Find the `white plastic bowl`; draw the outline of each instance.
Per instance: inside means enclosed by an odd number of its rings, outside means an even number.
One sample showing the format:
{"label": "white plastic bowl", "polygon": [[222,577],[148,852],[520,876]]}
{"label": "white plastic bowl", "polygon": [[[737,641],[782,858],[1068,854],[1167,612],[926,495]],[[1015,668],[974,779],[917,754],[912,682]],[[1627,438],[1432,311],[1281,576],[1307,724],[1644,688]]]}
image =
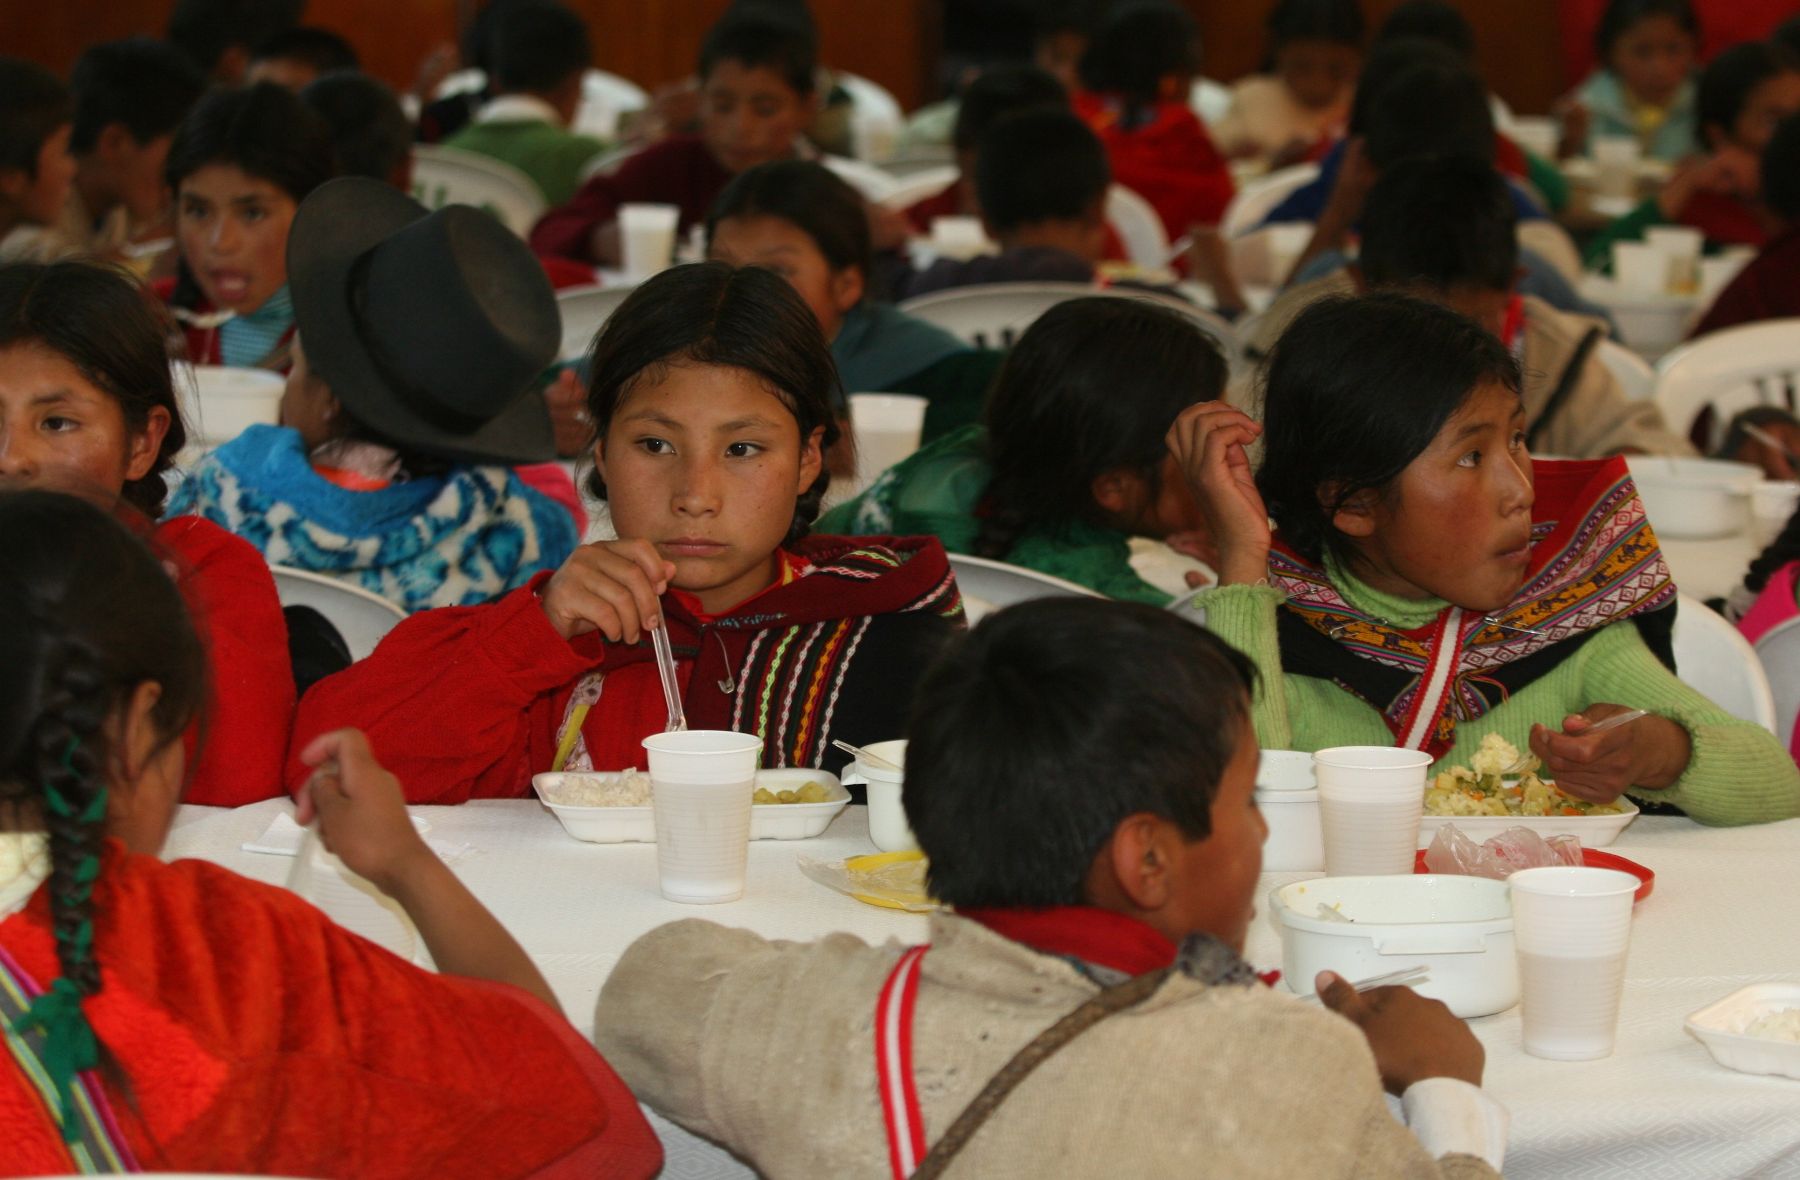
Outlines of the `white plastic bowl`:
{"label": "white plastic bowl", "polygon": [[[834,774],[801,768],[757,771],[756,786],[775,792],[798,789],[809,781],[825,785],[831,797],[822,803],[765,804],[752,806],[750,839],[804,840],[820,835],[851,798]],[[551,803],[545,791],[553,792],[564,780],[579,777],[602,782],[618,780],[619,772],[565,772],[534,775],[532,784],[542,804],[556,816],[570,836],[580,840],[596,843],[655,842],[653,807],[576,806]]]}
{"label": "white plastic bowl", "polygon": [[[1518,1002],[1520,990],[1508,889],[1504,882],[1464,876],[1389,876],[1324,878],[1294,883],[1272,891],[1269,904],[1282,934],[1284,983],[1298,994],[1310,994],[1317,972],[1328,969],[1353,982],[1423,964],[1431,976],[1414,990],[1444,1002],[1456,1015],[1467,1018],[1504,1011]],[[1350,921],[1337,921],[1317,916],[1322,904]]]}
{"label": "white plastic bowl", "polygon": [[1750,985],[1690,1015],[1684,1023],[1687,1031],[1701,1041],[1719,1064],[1742,1072],[1800,1079],[1800,1044],[1749,1035],[1745,1031],[1752,1022],[1766,1013],[1786,1008],[1800,1008],[1800,983],[1770,982]]}
{"label": "white plastic bowl", "polygon": [[204,445],[219,445],[234,439],[252,424],[277,424],[286,380],[281,374],[263,369],[207,365],[195,366],[178,361],[171,366],[174,384],[192,442]]}
{"label": "white plastic bowl", "polygon": [[1629,456],[1627,462],[1653,529],[1661,538],[1704,539],[1738,535],[1750,530],[1752,493],[1763,478],[1760,469],[1748,464],[1708,459]]}
{"label": "white plastic bowl", "polygon": [[1699,306],[1697,296],[1624,290],[1611,277],[1590,275],[1581,282],[1579,290],[1583,297],[1605,307],[1612,315],[1623,343],[1630,348],[1651,358],[1659,356],[1681,343]]}
{"label": "white plastic bowl", "polygon": [[1443,825],[1453,824],[1478,843],[1513,828],[1525,828],[1546,837],[1565,834],[1575,836],[1584,848],[1598,848],[1610,845],[1641,811],[1629,798],[1622,796],[1618,801],[1624,810],[1618,814],[1586,816],[1447,816],[1426,814],[1422,816],[1417,848],[1428,848]]}
{"label": "white plastic bowl", "polygon": [[1314,783],[1311,752],[1263,749],[1256,780],[1255,800],[1269,829],[1263,849],[1263,872],[1320,872],[1325,868],[1318,792]]}

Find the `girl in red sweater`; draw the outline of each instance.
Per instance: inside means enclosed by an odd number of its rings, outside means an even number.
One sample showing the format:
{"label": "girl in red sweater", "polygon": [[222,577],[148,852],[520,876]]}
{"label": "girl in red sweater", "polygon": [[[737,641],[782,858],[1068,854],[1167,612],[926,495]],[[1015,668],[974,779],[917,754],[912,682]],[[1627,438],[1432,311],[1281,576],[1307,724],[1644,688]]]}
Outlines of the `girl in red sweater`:
{"label": "girl in red sweater", "polygon": [[[164,345],[164,326],[154,306],[123,272],[85,263],[65,262],[50,265],[22,264],[0,269],[0,492],[35,487],[72,491],[134,519],[156,522],[166,497],[164,477],[186,441]],[[189,761],[196,763],[186,801],[233,806],[277,795],[295,697],[284,618],[267,565],[251,545],[198,517],[175,517],[146,527],[177,569],[180,588],[205,638],[214,700],[210,741],[197,752],[197,731],[188,734]]]}
{"label": "girl in red sweater", "polygon": [[442,974],[428,973],[340,929],[302,899],[202,862],[158,860],[184,782],[184,733],[204,711],[205,661],[198,636],[156,554],[107,513],[74,496],[27,490],[0,499],[0,796],[0,1014],[11,1051],[0,1056],[0,1175],[166,1171],[362,1177],[650,1177],[660,1164],[660,1148],[622,1083],[556,1012],[552,994],[526,954],[416,835],[395,784],[354,731],[323,736],[305,754],[318,767],[299,818],[317,816],[324,841],[353,869],[394,897],[416,924]]}
{"label": "girl in red sweater", "polygon": [[[590,491],[607,502],[620,540],[582,546],[560,569],[488,606],[435,609],[400,624],[371,657],[313,687],[299,708],[296,743],[354,721],[405,782],[413,802],[448,803],[527,794],[532,774],[557,768],[610,770],[644,765],[640,742],[667,722],[648,631],[666,625],[676,655],[689,725],[759,733],[766,767],[840,767],[834,737],[861,744],[902,734],[915,683],[940,642],[961,620],[961,606],[942,546],[936,539],[808,537],[828,481],[821,456],[838,435],[831,400],[838,378],[816,320],[789,284],[768,270],[708,263],[669,270],[640,286],[610,319],[595,345],[587,408],[597,431]],[[289,785],[298,788],[309,772],[301,759],[289,759]]]}

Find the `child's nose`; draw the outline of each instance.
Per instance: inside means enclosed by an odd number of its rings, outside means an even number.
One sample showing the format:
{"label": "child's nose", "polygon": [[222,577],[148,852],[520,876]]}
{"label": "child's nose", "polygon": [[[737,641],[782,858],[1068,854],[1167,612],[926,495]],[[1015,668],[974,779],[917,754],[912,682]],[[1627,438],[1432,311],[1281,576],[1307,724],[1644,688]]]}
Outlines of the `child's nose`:
{"label": "child's nose", "polygon": [[682,479],[676,491],[675,508],[677,512],[688,515],[709,514],[717,511],[720,499],[719,490],[720,473],[717,464],[702,461],[685,463],[682,472]]}
{"label": "child's nose", "polygon": [[11,479],[24,479],[36,474],[37,458],[19,432],[8,430],[0,430],[0,477]]}

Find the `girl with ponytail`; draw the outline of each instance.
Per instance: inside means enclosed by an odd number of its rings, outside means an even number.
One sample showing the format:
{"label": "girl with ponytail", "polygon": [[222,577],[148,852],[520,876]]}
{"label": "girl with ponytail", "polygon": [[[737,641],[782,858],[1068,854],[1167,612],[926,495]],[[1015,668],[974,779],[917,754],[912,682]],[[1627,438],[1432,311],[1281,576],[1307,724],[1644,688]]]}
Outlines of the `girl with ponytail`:
{"label": "girl with ponytail", "polygon": [[[353,730],[324,735],[302,754],[317,769],[300,807],[333,852],[406,908],[443,974],[428,974],[339,929],[302,899],[202,862],[157,860],[186,779],[183,735],[205,710],[207,660],[161,557],[109,514],[77,497],[28,490],[0,498],[0,772],[0,1019],[12,1032],[0,1057],[0,1131],[7,1174],[161,1170],[300,1175],[532,1175],[556,1165],[599,1176],[650,1176],[661,1152],[622,1084],[554,1009],[555,999],[528,957],[417,837],[398,788]],[[504,1063],[485,1050],[504,1044]]]}

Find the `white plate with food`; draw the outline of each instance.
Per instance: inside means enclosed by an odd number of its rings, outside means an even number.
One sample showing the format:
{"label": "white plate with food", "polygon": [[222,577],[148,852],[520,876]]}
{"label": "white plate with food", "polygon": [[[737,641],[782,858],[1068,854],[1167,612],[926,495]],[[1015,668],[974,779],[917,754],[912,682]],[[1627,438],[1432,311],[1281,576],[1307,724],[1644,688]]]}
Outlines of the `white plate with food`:
{"label": "white plate with food", "polygon": [[[636,770],[617,772],[557,772],[534,775],[532,784],[540,800],[576,839],[597,843],[655,842],[655,831],[648,773]],[[767,792],[770,799],[753,801],[750,838],[796,840],[819,836],[851,798],[835,775],[822,771],[802,769],[758,770],[755,782],[758,792]]]}
{"label": "white plate with food", "polygon": [[1640,812],[1635,803],[1623,796],[1611,804],[1595,804],[1566,794],[1556,788],[1554,781],[1539,778],[1534,757],[1516,774],[1503,773],[1520,762],[1519,750],[1499,734],[1487,734],[1469,767],[1453,767],[1438,774],[1427,786],[1417,847],[1428,848],[1442,826],[1451,822],[1477,842],[1519,826],[1545,837],[1564,834],[1575,836],[1585,849],[1610,845]]}
{"label": "white plate with food", "polygon": [[1800,1080],[1800,983],[1770,982],[1750,985],[1690,1015],[1684,1023],[1687,1031],[1701,1041],[1719,1064],[1745,1073],[1777,1075]]}

